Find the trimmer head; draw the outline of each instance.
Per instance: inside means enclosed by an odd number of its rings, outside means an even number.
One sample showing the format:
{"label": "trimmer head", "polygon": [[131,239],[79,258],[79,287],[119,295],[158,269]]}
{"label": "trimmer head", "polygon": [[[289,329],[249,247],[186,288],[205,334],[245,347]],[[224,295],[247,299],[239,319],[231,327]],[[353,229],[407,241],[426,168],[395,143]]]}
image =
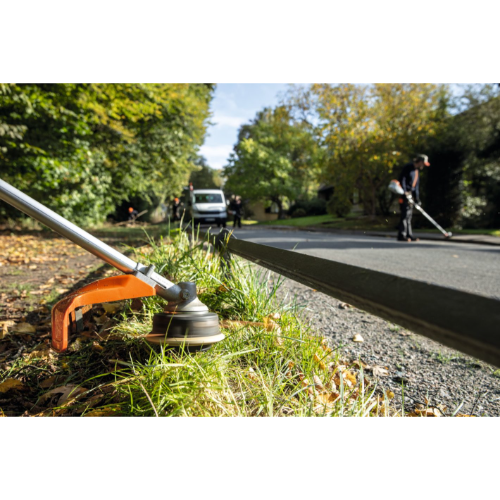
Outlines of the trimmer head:
{"label": "trimmer head", "polygon": [[173,348],[182,349],[188,352],[203,351],[207,350],[214,344],[226,338],[220,331],[218,318],[217,314],[209,312],[194,313],[192,312],[167,312],[154,315],[152,332],[145,339],[152,344],[162,344]]}

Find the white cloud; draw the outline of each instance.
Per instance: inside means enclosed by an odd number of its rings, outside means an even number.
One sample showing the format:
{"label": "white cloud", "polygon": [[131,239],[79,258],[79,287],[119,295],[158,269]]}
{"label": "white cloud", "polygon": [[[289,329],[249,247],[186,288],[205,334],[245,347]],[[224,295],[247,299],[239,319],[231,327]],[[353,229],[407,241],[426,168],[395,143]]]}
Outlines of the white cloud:
{"label": "white cloud", "polygon": [[225,115],[216,115],[211,119],[215,126],[226,126],[236,128],[238,128],[244,123],[249,120],[242,117],[233,116]]}
{"label": "white cloud", "polygon": [[206,158],[209,166],[213,168],[219,169],[227,164],[227,160],[229,156],[233,149],[233,145],[226,144],[224,145],[213,146],[203,145],[200,149],[200,154]]}

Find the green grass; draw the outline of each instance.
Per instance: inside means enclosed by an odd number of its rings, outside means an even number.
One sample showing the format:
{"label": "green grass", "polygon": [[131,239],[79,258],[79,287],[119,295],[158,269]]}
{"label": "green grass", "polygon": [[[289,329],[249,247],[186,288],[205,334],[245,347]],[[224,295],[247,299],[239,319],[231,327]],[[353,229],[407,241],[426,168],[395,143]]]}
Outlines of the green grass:
{"label": "green grass", "polygon": [[259,225],[281,225],[298,227],[305,226],[310,226],[332,222],[338,220],[338,218],[328,214],[325,215],[313,216],[286,219],[271,221],[259,222]]}
{"label": "green grass", "polygon": [[[321,215],[317,216],[311,216],[292,219],[287,219],[272,221],[259,222],[258,225],[279,225],[297,227],[317,227],[347,230],[363,230],[395,232],[399,220],[399,216],[389,216],[385,217],[381,216],[377,217],[373,220],[368,217],[354,216],[349,216],[346,218],[340,218],[329,215]],[[458,229],[450,228],[453,234],[487,235],[500,237],[500,229]],[[415,232],[420,232],[439,233],[440,231],[434,228],[426,228],[424,229],[416,229]]]}
{"label": "green grass", "polygon": [[[190,355],[142,345],[148,353],[147,360],[131,359],[118,366],[116,388],[121,400],[118,405],[114,404],[121,414],[133,415],[206,416],[256,416],[369,415],[378,404],[373,394],[373,386],[368,388],[363,377],[358,374],[357,385],[351,386],[340,376],[338,391],[340,400],[334,404],[326,404],[323,397],[312,395],[315,377],[326,387],[331,387],[332,370],[340,364],[339,354],[326,348],[321,337],[315,336],[308,325],[301,321],[297,304],[278,298],[278,290],[283,281],[273,281],[268,273],[256,271],[254,266],[239,260],[233,262],[233,273],[227,277],[219,259],[182,232],[175,237],[173,245],[152,244],[153,251],[137,255],[138,261],[151,263],[177,281],[196,281],[200,299],[222,319],[244,322],[268,322],[272,316],[280,329],[280,334],[263,326],[247,326],[243,323],[233,328],[225,329],[226,339],[206,352]],[[148,299],[143,313],[116,326],[114,333],[136,341],[138,333],[149,333],[153,313],[161,310],[162,304],[158,298]]]}
{"label": "green grass", "polygon": [[121,240],[148,240],[148,235],[155,238],[168,235],[171,229],[175,229],[179,227],[179,223],[174,223],[170,226],[167,222],[161,224],[151,224],[144,226],[132,226],[128,227],[122,226],[116,226],[108,225],[97,228],[89,229],[89,232],[95,236],[101,238],[117,238]]}
{"label": "green grass", "polygon": [[[176,352],[148,344],[143,337],[151,331],[153,314],[163,310],[165,303],[160,297],[144,298],[142,309],[132,311],[127,300],[123,309],[104,323],[99,323],[97,340],[83,336],[73,336],[67,353],[56,355],[47,351],[45,344],[35,346],[13,362],[0,377],[0,383],[7,378],[21,378],[25,386],[24,398],[33,402],[32,414],[53,415],[208,416],[364,416],[397,415],[386,395],[375,395],[375,387],[364,375],[361,368],[342,358],[338,350],[330,348],[302,317],[301,310],[295,300],[280,291],[283,281],[245,261],[237,259],[233,263],[233,272],[229,276],[207,243],[200,242],[183,232],[172,232],[168,238],[150,242],[149,246],[134,250],[137,261],[155,264],[157,270],[174,281],[196,281],[200,299],[223,320],[234,322],[221,328],[227,338],[207,351],[194,354]],[[58,376],[52,387],[74,384],[81,391],[76,398],[57,406],[58,395],[47,395],[49,388],[39,385],[49,377]],[[94,317],[103,313],[93,312]]]}

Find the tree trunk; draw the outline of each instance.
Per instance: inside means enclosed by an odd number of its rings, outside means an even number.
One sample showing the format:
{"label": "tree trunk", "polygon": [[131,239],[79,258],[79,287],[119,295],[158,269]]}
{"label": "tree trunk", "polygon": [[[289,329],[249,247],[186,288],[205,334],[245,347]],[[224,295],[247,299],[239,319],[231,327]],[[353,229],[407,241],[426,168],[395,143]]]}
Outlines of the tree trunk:
{"label": "tree trunk", "polygon": [[273,197],[272,200],[272,202],[276,203],[278,206],[278,220],[281,219],[283,219],[283,205],[281,199],[278,197]]}
{"label": "tree trunk", "polygon": [[375,186],[371,185],[370,185],[368,189],[368,191],[367,196],[363,198],[368,202],[368,206],[366,212],[369,216],[372,221],[376,218],[376,213],[377,201],[376,190]]}

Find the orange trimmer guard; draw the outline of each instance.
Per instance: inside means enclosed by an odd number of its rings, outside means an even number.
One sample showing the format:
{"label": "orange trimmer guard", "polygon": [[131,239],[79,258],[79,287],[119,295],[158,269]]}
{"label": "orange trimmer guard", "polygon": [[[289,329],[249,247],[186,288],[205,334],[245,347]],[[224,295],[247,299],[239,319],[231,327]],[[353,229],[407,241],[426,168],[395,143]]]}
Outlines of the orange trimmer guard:
{"label": "orange trimmer guard", "polygon": [[69,295],[57,303],[52,310],[52,348],[59,352],[65,352],[68,346],[68,331],[70,324],[71,314],[78,308],[95,304],[156,295],[156,289],[133,275],[121,275],[119,276],[111,277],[96,281],[84,287]]}

